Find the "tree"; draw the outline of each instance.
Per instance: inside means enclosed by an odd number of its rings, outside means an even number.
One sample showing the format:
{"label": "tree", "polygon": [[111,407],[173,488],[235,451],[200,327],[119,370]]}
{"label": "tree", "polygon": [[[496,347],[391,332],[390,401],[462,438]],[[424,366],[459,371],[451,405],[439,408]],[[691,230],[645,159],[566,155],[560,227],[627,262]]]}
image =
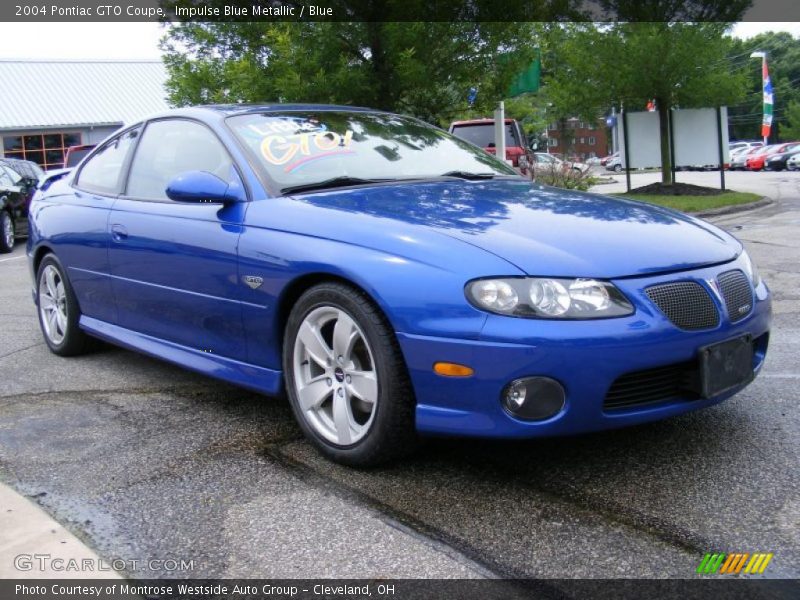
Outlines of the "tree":
{"label": "tree", "polygon": [[169,78],[167,86],[170,100],[175,105],[216,102],[312,102],[360,105],[407,113],[442,124],[467,107],[467,95],[471,86],[479,89],[475,110],[488,112],[502,96],[514,76],[533,60],[536,45],[533,24],[512,22],[366,22],[345,23],[316,22],[210,23],[185,23],[172,27],[162,42]]}
{"label": "tree", "polygon": [[671,109],[724,105],[737,102],[744,94],[745,75],[742,70],[731,69],[725,59],[731,42],[725,35],[730,24],[715,22],[642,22],[638,23],[616,23],[597,26],[590,24],[572,24],[550,30],[551,41],[548,45],[552,65],[544,78],[553,88],[551,92],[561,112],[593,118],[613,105],[626,107],[630,110],[643,110],[649,101],[654,100],[658,114],[661,144],[662,184],[672,184],[668,120]]}
{"label": "tree", "polygon": [[780,127],[780,136],[783,141],[795,140],[800,140],[800,102],[792,101],[789,104],[785,112],[785,117]]}

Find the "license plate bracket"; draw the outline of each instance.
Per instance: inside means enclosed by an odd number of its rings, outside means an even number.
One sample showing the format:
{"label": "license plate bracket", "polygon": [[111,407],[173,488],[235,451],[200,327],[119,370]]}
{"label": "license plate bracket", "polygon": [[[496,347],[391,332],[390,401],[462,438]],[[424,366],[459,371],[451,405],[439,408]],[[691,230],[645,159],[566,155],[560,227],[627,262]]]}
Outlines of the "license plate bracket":
{"label": "license plate bracket", "polygon": [[747,334],[732,339],[702,347],[699,351],[699,357],[701,380],[701,393],[704,398],[710,398],[750,382],[754,379],[753,361],[754,351],[752,336]]}

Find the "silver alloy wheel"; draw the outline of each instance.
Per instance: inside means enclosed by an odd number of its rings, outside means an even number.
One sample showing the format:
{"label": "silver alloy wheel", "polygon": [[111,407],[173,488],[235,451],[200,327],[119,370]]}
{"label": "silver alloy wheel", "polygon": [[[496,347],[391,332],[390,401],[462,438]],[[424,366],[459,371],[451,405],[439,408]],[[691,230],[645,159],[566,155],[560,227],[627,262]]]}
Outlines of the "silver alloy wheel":
{"label": "silver alloy wheel", "polygon": [[55,266],[48,264],[42,272],[39,284],[38,296],[40,313],[45,334],[52,344],[60,344],[66,335],[68,319],[67,315],[65,286],[60,274]]}
{"label": "silver alloy wheel", "polygon": [[13,223],[10,216],[7,212],[2,212],[2,220],[3,234],[6,245],[8,248],[12,248],[14,244],[14,238],[15,240]]}
{"label": "silver alloy wheel", "polygon": [[350,445],[356,443],[366,435],[374,420],[379,393],[378,378],[372,351],[364,334],[352,317],[338,307],[323,306],[315,309],[308,314],[299,327],[294,344],[293,361],[294,383],[300,410],[307,423],[326,440],[339,445]]}

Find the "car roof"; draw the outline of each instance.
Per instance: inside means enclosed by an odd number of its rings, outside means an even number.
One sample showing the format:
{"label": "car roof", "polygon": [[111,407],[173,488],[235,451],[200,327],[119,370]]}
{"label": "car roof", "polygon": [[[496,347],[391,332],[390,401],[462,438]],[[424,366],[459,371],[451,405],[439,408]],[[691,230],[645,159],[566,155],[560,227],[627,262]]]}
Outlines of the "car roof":
{"label": "car roof", "polygon": [[[451,123],[451,127],[460,126],[469,126],[478,125],[493,124],[495,119],[487,118],[478,119],[466,120],[455,121]],[[514,122],[515,119],[507,118],[503,120],[505,124],[510,124]]]}
{"label": "car roof", "polygon": [[334,111],[357,112],[383,112],[372,108],[342,105],[326,104],[300,103],[256,103],[252,104],[215,104],[194,106],[193,109],[198,109],[211,111],[224,114],[227,116],[231,115],[264,112],[299,111]]}
{"label": "car roof", "polygon": [[130,123],[131,126],[150,120],[179,117],[194,118],[201,120],[222,120],[228,117],[249,114],[312,111],[316,112],[329,111],[359,113],[386,113],[387,111],[362,107],[327,104],[295,103],[256,103],[252,104],[220,104],[196,105],[172,109],[153,114],[135,123]]}

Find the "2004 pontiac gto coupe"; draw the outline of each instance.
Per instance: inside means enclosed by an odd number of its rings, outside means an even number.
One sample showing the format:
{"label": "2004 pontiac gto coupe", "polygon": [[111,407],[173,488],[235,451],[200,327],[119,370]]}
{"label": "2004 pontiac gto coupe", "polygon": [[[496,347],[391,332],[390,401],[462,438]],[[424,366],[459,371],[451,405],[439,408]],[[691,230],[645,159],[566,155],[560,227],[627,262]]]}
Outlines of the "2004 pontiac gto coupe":
{"label": "2004 pontiac gto coupe", "polygon": [[31,204],[28,252],[41,328],[50,350],[64,356],[82,353],[92,335],[270,395],[285,390],[303,432],[329,458],[352,465],[374,464],[409,451],[421,434],[442,434],[513,438],[578,433],[652,421],[719,403],[748,385],[765,361],[771,316],[769,292],[739,240],[708,223],[661,207],[596,195],[558,190],[533,183],[480,149],[417,120],[379,111],[329,105],[204,106],[171,111],[126,128],[97,147],[74,171],[47,179]]}

